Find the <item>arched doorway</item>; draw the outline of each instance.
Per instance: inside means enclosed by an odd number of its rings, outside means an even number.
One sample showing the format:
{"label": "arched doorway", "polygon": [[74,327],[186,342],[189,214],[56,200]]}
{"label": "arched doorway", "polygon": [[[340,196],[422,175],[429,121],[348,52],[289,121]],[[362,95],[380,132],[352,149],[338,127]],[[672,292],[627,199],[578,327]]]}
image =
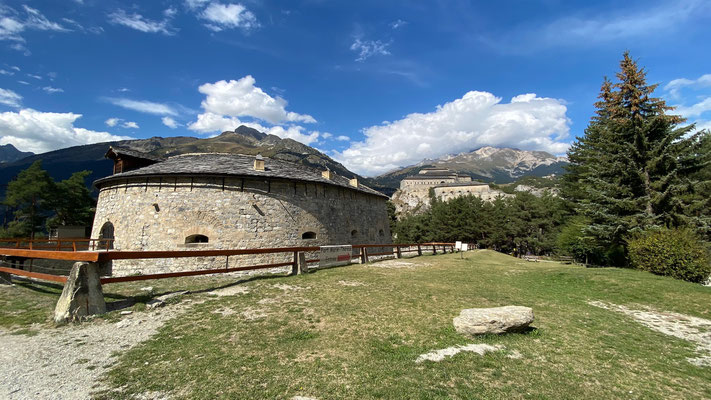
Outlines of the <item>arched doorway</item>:
{"label": "arched doorway", "polygon": [[100,249],[114,249],[114,238],[115,240],[114,231],[114,225],[110,222],[106,222],[102,227],[100,231],[99,237],[99,241],[98,245]]}

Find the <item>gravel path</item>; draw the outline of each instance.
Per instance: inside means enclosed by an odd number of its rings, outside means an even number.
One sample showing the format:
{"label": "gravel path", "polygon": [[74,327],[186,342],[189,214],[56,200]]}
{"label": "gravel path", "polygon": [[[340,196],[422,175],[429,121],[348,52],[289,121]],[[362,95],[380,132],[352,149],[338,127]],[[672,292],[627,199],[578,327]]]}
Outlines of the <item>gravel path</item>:
{"label": "gravel path", "polygon": [[140,343],[149,339],[169,320],[185,312],[192,303],[186,299],[180,303],[174,304],[144,312],[135,312],[129,315],[123,315],[118,323],[99,320],[52,329],[43,329],[37,336],[13,335],[0,328],[0,399],[19,399],[89,399],[91,393],[102,388],[97,381],[99,377],[111,367],[115,361],[117,353],[123,352]]}

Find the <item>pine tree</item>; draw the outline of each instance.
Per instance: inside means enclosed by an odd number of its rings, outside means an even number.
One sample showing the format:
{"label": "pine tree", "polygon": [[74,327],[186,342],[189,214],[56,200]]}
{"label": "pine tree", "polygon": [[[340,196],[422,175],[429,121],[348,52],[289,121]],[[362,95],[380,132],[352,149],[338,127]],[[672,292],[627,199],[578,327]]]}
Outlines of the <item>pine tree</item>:
{"label": "pine tree", "polygon": [[9,182],[4,203],[16,209],[14,213],[15,220],[10,223],[4,234],[8,236],[34,238],[35,232],[42,229],[42,224],[47,210],[45,204],[54,191],[54,183],[50,176],[41,166],[41,160],[37,160],[29,167],[18,174],[17,178]]}
{"label": "pine tree", "polygon": [[565,195],[576,203],[578,211],[592,222],[586,231],[609,248],[623,245],[628,234],[654,227],[702,226],[701,220],[685,212],[697,198],[686,195],[693,191],[696,184],[694,176],[703,166],[699,158],[699,133],[693,135],[694,126],[679,127],[684,119],[666,112],[672,110],[662,99],[651,97],[657,85],[646,84],[646,72],[625,52],[621,62],[616,84],[605,78],[596,107],[596,112],[585,132],[571,147],[568,154],[571,164],[565,180]]}

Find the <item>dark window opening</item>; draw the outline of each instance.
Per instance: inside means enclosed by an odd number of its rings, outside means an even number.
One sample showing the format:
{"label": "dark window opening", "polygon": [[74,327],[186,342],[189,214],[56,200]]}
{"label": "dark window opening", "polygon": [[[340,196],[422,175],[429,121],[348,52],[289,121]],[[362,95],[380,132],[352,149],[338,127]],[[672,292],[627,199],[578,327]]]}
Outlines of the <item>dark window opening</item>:
{"label": "dark window opening", "polygon": [[185,244],[200,243],[207,243],[209,242],[209,238],[207,236],[199,234],[194,234],[196,235],[191,235],[185,238]]}
{"label": "dark window opening", "polygon": [[358,231],[356,230],[352,230],[351,233],[351,237],[353,238],[357,237]]}
{"label": "dark window opening", "polygon": [[384,231],[385,230],[381,229],[379,231],[379,236],[382,237],[384,236]]}
{"label": "dark window opening", "polygon": [[308,231],[310,232],[304,232],[302,235],[302,239],[316,239],[316,233],[314,232]]}

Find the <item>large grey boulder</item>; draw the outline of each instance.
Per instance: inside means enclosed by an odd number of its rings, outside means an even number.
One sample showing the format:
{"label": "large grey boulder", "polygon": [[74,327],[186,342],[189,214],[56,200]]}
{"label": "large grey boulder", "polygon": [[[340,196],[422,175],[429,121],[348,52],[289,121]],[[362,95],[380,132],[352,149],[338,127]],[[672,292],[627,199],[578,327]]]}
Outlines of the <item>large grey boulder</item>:
{"label": "large grey boulder", "polygon": [[510,332],[519,332],[526,329],[534,319],[533,311],[530,307],[516,306],[503,306],[505,307],[465,309],[461,311],[459,316],[455,317],[453,321],[456,331],[465,335],[494,334],[498,334]]}
{"label": "large grey boulder", "polygon": [[95,263],[78,262],[74,264],[66,282],[61,296],[56,305],[55,310],[54,319],[56,323],[64,323],[72,321],[80,321],[83,317],[96,314],[102,314],[106,312],[106,304],[103,295],[100,279],[100,270],[99,265]]}

